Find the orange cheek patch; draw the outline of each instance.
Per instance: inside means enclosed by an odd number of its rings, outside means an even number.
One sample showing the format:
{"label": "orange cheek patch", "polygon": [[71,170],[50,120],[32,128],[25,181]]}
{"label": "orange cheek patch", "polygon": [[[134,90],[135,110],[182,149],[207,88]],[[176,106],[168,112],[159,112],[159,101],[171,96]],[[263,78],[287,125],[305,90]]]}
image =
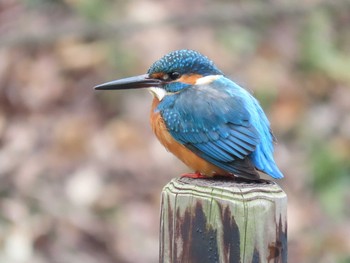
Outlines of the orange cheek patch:
{"label": "orange cheek patch", "polygon": [[202,75],[198,74],[191,74],[189,75],[183,75],[177,80],[175,81],[180,82],[194,85],[198,79],[203,77]]}
{"label": "orange cheek patch", "polygon": [[150,75],[151,78],[158,79],[162,79],[164,75],[164,73],[154,73]]}

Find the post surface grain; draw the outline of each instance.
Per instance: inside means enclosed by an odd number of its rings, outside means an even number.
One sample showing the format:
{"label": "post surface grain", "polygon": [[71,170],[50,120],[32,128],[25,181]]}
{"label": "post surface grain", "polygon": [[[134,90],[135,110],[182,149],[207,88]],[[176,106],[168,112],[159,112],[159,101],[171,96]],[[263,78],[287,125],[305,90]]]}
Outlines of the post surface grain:
{"label": "post surface grain", "polygon": [[160,232],[160,262],[169,263],[216,263],[256,263],[260,262],[287,263],[287,196],[276,183],[269,181],[264,181],[260,183],[222,179],[204,179],[176,178],[167,184],[162,191]]}

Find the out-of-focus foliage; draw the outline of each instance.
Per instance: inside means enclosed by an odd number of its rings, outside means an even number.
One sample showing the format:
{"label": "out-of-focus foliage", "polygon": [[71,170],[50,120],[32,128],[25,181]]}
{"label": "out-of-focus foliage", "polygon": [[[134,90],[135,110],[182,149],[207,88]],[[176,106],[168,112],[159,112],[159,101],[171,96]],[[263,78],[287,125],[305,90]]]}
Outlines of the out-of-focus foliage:
{"label": "out-of-focus foliage", "polygon": [[[346,47],[341,47],[342,42],[343,32],[339,34],[333,31],[335,24],[332,24],[332,16],[324,11],[312,13],[304,32],[302,59],[305,66],[310,70],[320,71],[337,80],[341,80],[349,82],[350,78],[349,74],[350,70],[350,58],[346,50],[341,50]],[[343,33],[347,34],[349,38],[348,32]],[[341,41],[341,44],[336,42]],[[337,16],[337,13],[333,14]]]}
{"label": "out-of-focus foliage", "polygon": [[180,162],[166,152],[153,136],[148,124],[148,114],[152,97],[144,91],[116,92],[96,92],[91,88],[96,84],[118,78],[145,73],[151,63],[171,50],[185,48],[196,49],[209,57],[231,78],[254,93],[266,110],[277,138],[276,159],[286,178],[279,182],[288,194],[289,262],[345,263],[350,261],[350,106],[350,1],[207,1],[149,1],[145,0],[125,1],[69,0],[5,0],[0,2],[0,262],[87,262],[91,263],[128,262],[158,262],[159,195],[162,187],[172,178],[187,170]]}

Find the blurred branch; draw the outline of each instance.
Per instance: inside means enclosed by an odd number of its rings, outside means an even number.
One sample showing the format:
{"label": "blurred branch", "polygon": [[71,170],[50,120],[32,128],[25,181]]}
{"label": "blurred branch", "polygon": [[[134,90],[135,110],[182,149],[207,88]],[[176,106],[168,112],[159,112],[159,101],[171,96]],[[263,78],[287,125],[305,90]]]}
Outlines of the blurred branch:
{"label": "blurred branch", "polygon": [[346,7],[350,7],[350,0],[340,0],[336,1],[323,0],[310,4],[303,4],[298,2],[293,5],[289,4],[263,5],[252,5],[245,8],[238,8],[232,4],[228,5],[221,5],[209,12],[202,13],[198,12],[190,16],[175,16],[161,21],[143,22],[136,22],[126,21],[117,25],[97,24],[69,25],[57,26],[46,31],[37,33],[29,32],[18,32],[11,34],[1,36],[0,47],[23,45],[45,45],[54,43],[58,39],[64,37],[71,36],[79,38],[104,39],[127,36],[142,31],[155,28],[171,26],[176,27],[185,27],[189,26],[194,27],[216,27],[233,23],[246,23],[259,21],[263,19],[272,19],[282,17],[288,17],[294,19],[300,19],[300,16],[304,16],[310,13],[316,9],[323,8],[334,10],[342,9]]}

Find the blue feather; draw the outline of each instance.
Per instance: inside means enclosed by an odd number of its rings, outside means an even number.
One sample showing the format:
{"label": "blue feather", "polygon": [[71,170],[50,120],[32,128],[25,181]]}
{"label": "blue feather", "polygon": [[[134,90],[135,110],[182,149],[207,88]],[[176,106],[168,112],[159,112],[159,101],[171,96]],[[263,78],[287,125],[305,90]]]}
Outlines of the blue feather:
{"label": "blue feather", "polygon": [[268,121],[258,102],[251,94],[228,79],[222,76],[211,83],[191,86],[171,95],[165,96],[156,109],[160,112],[171,135],[178,141],[204,159],[225,170],[247,177],[257,176],[256,169],[264,172],[275,178],[279,178],[283,176],[277,167],[273,159],[273,140]]}
{"label": "blue feather", "polygon": [[236,159],[235,157],[244,158],[244,156],[239,152],[235,150],[235,145],[228,143],[226,142],[228,141],[222,141],[220,140],[216,142],[216,143],[220,148],[224,150],[232,156],[236,156],[232,158]]}
{"label": "blue feather", "polygon": [[[237,146],[245,150],[245,151],[249,151],[250,152],[254,151],[256,147],[256,143],[255,145],[253,144],[246,143],[244,140],[240,139],[240,137],[230,136],[227,140],[232,142]],[[245,154],[247,154],[246,152]]]}
{"label": "blue feather", "polygon": [[214,159],[216,159],[219,161],[229,162],[234,160],[231,156],[223,151],[214,144],[212,142],[208,142],[208,143],[197,144],[196,147],[198,149],[204,152],[208,155]]}

